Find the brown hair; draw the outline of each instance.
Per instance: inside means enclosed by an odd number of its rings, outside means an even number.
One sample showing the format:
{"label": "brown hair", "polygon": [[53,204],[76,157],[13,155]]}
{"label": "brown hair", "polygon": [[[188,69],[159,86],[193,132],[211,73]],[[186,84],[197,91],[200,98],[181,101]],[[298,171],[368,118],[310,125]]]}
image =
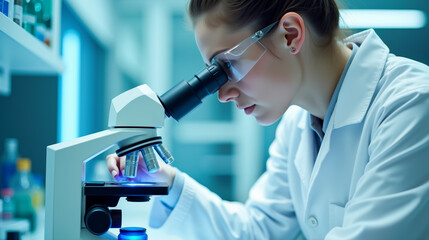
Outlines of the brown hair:
{"label": "brown hair", "polygon": [[329,43],[339,32],[339,10],[335,0],[190,0],[188,12],[194,25],[198,18],[205,13],[215,13],[214,18],[210,18],[211,24],[222,23],[228,24],[232,28],[239,28],[250,24],[254,26],[255,31],[272,23],[279,20],[286,12],[295,12],[299,14],[310,23],[311,30],[316,33],[319,40],[319,44]]}

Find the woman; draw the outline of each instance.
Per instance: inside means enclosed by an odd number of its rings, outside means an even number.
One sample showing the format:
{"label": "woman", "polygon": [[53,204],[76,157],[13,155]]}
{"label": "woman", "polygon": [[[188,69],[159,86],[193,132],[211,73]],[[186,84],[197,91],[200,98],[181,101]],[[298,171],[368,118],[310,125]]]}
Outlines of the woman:
{"label": "woman", "polygon": [[[219,91],[219,101],[224,102],[232,101],[247,114],[254,116],[261,125],[269,125],[283,117],[277,129],[276,138],[270,148],[270,157],[267,162],[267,170],[254,185],[245,204],[224,201],[180,171],[164,164],[158,173],[148,174],[142,163],[140,176],[144,180],[168,181],[172,187],[169,195],[155,200],[150,221],[153,227],[160,227],[164,231],[190,239],[295,239],[301,232],[307,239],[422,239],[429,236],[429,139],[429,69],[426,65],[390,54],[387,47],[372,29],[341,40],[338,29],[339,13],[335,0],[277,0],[267,1],[245,0],[191,0],[189,10],[194,27],[197,44],[205,62],[222,61],[231,65],[236,70],[228,73],[230,80]],[[110,155],[107,159],[109,169],[115,178],[124,166],[116,156]]]}

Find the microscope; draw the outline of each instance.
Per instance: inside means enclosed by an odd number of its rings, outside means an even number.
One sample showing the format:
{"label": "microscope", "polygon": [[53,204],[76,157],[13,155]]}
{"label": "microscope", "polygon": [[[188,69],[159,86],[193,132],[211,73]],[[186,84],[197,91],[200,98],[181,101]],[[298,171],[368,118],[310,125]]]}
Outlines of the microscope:
{"label": "microscope", "polygon": [[[228,79],[225,70],[225,64],[216,62],[201,71],[190,80],[181,82],[169,90],[160,97],[146,85],[142,85],[127,91],[119,95],[112,100],[108,123],[109,129],[72,140],[48,146],[47,151],[46,174],[46,204],[45,239],[118,239],[107,232],[111,228],[121,228],[122,213],[120,209],[109,209],[116,207],[121,197],[125,197],[127,201],[140,202],[150,201],[150,196],[157,195],[168,195],[169,186],[165,183],[153,182],[137,182],[131,181],[136,177],[139,155],[141,153],[149,172],[155,172],[159,169],[156,154],[169,165],[174,159],[162,143],[162,139],[157,133],[157,129],[163,127],[165,118],[172,117],[177,121],[201,103],[203,98],[217,91]],[[125,172],[123,176],[131,180],[121,182],[85,182],[85,171],[86,163],[114,146],[118,146],[116,152],[119,157],[125,156]]]}

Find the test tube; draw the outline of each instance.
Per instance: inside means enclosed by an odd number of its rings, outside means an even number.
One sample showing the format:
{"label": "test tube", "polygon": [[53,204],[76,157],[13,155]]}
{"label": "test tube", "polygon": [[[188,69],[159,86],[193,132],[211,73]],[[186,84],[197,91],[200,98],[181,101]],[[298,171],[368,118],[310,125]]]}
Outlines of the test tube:
{"label": "test tube", "polygon": [[134,178],[137,176],[137,172],[139,156],[139,151],[135,151],[126,155],[125,166],[124,177],[130,178]]}
{"label": "test tube", "polygon": [[159,165],[157,161],[156,156],[151,145],[142,149],[141,150],[143,157],[144,160],[148,170],[151,173],[155,172],[159,170]]}
{"label": "test tube", "polygon": [[159,145],[155,145],[154,148],[159,155],[166,164],[171,164],[174,160],[173,156],[171,154],[162,144],[157,144]]}

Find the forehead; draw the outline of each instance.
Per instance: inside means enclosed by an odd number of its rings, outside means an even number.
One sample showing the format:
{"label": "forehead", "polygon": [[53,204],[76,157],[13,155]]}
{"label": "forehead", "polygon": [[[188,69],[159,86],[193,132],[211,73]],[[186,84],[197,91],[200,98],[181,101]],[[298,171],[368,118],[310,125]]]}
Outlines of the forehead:
{"label": "forehead", "polygon": [[195,24],[195,37],[197,45],[205,63],[210,63],[210,58],[214,56],[215,53],[218,53],[233,47],[252,34],[251,30],[249,28],[245,28],[236,30],[232,30],[224,24],[219,24],[215,26],[210,25],[206,22],[205,18],[201,17]]}

